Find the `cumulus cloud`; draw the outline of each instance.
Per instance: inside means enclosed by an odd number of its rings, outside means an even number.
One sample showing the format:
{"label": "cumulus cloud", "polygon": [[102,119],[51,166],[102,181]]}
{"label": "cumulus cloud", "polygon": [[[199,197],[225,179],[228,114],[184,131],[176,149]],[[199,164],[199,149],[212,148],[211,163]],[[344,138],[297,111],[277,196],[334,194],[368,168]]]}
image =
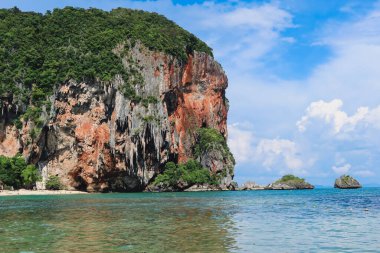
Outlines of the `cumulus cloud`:
{"label": "cumulus cloud", "polygon": [[347,163],[341,166],[333,166],[332,169],[335,173],[340,175],[348,173],[349,169],[350,171],[351,165]]}
{"label": "cumulus cloud", "polygon": [[270,139],[260,138],[262,139],[255,138],[251,127],[240,123],[237,123],[229,125],[229,138],[228,143],[232,152],[236,159],[238,165],[245,164],[250,164],[255,167],[264,168],[267,170],[283,173],[291,172],[304,173],[304,161],[300,158],[299,149],[296,143],[290,140],[284,139]]}
{"label": "cumulus cloud", "polygon": [[343,104],[343,101],[339,99],[335,99],[330,102],[326,102],[322,100],[315,102],[311,103],[306,110],[306,114],[296,124],[299,131],[304,132],[312,119],[318,119],[323,121],[328,124],[332,125],[334,133],[338,133],[344,128],[350,130],[355,128],[356,124],[361,121],[367,116],[369,111],[368,107],[359,107],[354,115],[348,116],[346,112],[342,111],[341,108]]}
{"label": "cumulus cloud", "polygon": [[353,115],[349,116],[346,112],[342,110],[343,101],[339,99],[335,99],[329,102],[326,102],[322,100],[311,103],[307,108],[306,113],[296,124],[300,132],[305,132],[308,126],[312,125],[314,121],[312,120],[318,120],[315,124],[324,123],[332,127],[332,131],[335,135],[341,132],[347,132],[354,131],[358,125],[363,126],[363,128],[380,128],[380,106],[377,107],[371,110],[370,108],[366,107],[359,107]]}
{"label": "cumulus cloud", "polygon": [[229,136],[228,140],[228,144],[231,150],[231,151],[234,155],[235,159],[238,164],[247,162],[251,160],[252,156],[254,136],[252,132],[243,128],[242,124],[236,123],[228,126]]}
{"label": "cumulus cloud", "polygon": [[258,144],[256,150],[257,158],[261,160],[264,167],[271,169],[276,166],[284,166],[281,164],[285,164],[286,168],[275,168],[277,169],[284,170],[288,169],[297,171],[303,167],[303,163],[301,159],[298,158],[298,151],[295,143],[289,140],[283,139],[262,139]]}
{"label": "cumulus cloud", "polygon": [[372,171],[368,170],[357,170],[359,171],[355,171],[353,174],[357,176],[364,177],[364,178],[367,177],[371,177],[375,175],[376,174]]}

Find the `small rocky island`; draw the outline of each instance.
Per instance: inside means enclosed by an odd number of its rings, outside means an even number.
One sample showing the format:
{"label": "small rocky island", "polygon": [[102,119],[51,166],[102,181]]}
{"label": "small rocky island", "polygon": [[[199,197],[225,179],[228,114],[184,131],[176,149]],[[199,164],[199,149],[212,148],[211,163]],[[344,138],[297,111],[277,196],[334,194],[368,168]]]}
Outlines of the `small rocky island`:
{"label": "small rocky island", "polygon": [[360,183],[355,179],[352,177],[348,175],[342,175],[342,176],[336,179],[335,181],[334,188],[345,189],[355,189],[360,188],[362,187]]}
{"label": "small rocky island", "polygon": [[272,183],[265,187],[266,190],[289,190],[308,189],[314,189],[314,186],[309,183],[305,181],[305,179],[300,178],[293,175],[285,175],[280,179]]}

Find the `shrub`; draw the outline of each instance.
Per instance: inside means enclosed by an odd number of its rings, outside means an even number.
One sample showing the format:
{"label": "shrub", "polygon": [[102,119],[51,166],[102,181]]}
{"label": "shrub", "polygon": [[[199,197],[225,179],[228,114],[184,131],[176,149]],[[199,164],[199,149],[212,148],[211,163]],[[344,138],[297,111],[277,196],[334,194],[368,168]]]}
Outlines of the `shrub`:
{"label": "shrub", "polygon": [[163,173],[158,175],[153,183],[156,185],[162,184],[166,186],[170,186],[176,188],[180,182],[184,182],[190,186],[196,184],[214,184],[214,177],[210,175],[208,168],[203,168],[201,164],[194,160],[190,160],[185,163],[176,165],[174,162],[169,162],[165,165],[165,169]]}
{"label": "shrub", "polygon": [[27,165],[25,169],[23,170],[21,174],[23,179],[23,183],[26,188],[32,188],[35,184],[35,182],[41,179],[40,173],[39,172],[37,168],[33,165]]}
{"label": "shrub", "polygon": [[146,98],[142,99],[142,101],[141,101],[143,106],[146,107],[148,107],[150,103],[151,104],[157,104],[159,102],[158,98],[157,98],[153,96],[149,96]]}
{"label": "shrub", "polygon": [[216,149],[221,151],[223,156],[231,160],[234,165],[235,161],[233,156],[231,152],[230,151],[225,138],[218,130],[211,128],[200,128],[197,132],[198,137],[197,138],[197,142],[194,148],[194,153],[195,157],[200,157],[203,153],[211,150],[212,149]]}
{"label": "shrub", "polygon": [[195,153],[196,155],[200,155],[204,152],[214,147],[219,146],[223,148],[227,148],[227,146],[226,141],[223,135],[219,133],[216,129],[210,128],[200,128],[197,132],[198,134],[197,143],[195,147]]}
{"label": "shrub", "polygon": [[179,168],[176,164],[172,162],[168,162],[167,164],[166,162],[165,168],[163,173],[158,175],[155,180],[154,183],[154,184],[158,185],[159,184],[163,184],[167,186],[172,186],[176,185],[180,178],[183,173],[184,172],[180,170],[183,168]]}
{"label": "shrub", "polygon": [[15,155],[17,156],[11,158],[3,156],[0,156],[0,181],[5,185],[11,187],[11,186],[17,189],[21,187],[23,184],[23,179],[21,175],[22,171],[27,167],[27,165],[24,159],[21,155]]}
{"label": "shrub", "polygon": [[200,163],[194,160],[189,160],[186,164],[180,165],[178,166],[183,168],[182,171],[183,169],[182,179],[189,184],[201,184],[210,183],[210,173],[208,169],[207,168],[203,168]]}
{"label": "shrub", "polygon": [[46,184],[46,189],[51,190],[58,190],[62,189],[62,185],[61,184],[58,176],[50,176],[47,181]]}
{"label": "shrub", "polygon": [[293,181],[291,182],[296,182],[301,183],[305,182],[305,179],[300,178],[290,174],[286,174],[288,175],[285,175],[280,179],[275,182],[276,183],[283,183]]}
{"label": "shrub", "polygon": [[20,155],[13,156],[15,157],[10,157],[0,156],[0,181],[3,185],[17,189],[22,187],[31,188],[40,177],[38,169],[33,165],[26,163],[24,158]]}

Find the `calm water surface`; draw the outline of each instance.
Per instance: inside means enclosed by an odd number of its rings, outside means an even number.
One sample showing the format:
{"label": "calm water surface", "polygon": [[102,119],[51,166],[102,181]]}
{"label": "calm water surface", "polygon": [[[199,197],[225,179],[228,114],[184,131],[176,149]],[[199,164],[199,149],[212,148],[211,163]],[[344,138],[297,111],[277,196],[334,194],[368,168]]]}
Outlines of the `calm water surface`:
{"label": "calm water surface", "polygon": [[277,252],[380,252],[380,188],[366,188],[357,190],[320,189],[301,191],[265,191],[231,192],[177,193],[141,193],[119,194],[67,195],[61,196],[22,196],[0,197],[0,252]]}

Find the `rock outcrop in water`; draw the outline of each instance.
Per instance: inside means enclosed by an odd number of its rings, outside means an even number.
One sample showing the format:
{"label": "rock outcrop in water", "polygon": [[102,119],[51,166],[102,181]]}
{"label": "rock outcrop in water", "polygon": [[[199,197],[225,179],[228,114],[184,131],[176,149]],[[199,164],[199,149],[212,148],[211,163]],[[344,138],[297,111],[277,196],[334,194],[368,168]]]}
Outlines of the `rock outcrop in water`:
{"label": "rock outcrop in water", "polygon": [[261,190],[265,189],[264,186],[259,185],[256,183],[252,181],[249,181],[245,182],[240,188],[239,186],[239,190],[244,190],[242,191],[249,190]]}
{"label": "rock outcrop in water", "polygon": [[292,175],[285,175],[280,179],[273,183],[272,183],[265,187],[265,189],[270,190],[289,190],[308,189],[314,189],[314,186],[307,182],[303,179],[296,177]]}
{"label": "rock outcrop in water", "polygon": [[335,181],[334,188],[347,189],[353,189],[360,188],[362,187],[358,181],[352,177],[348,175],[342,175],[342,176],[336,179]]}
{"label": "rock outcrop in water", "polygon": [[15,96],[9,95],[0,98],[0,155],[13,156],[20,152],[30,163],[38,165],[45,181],[50,175],[58,175],[65,188],[92,191],[143,191],[163,169],[167,162],[183,163],[190,159],[196,159],[213,174],[220,174],[218,185],[221,189],[229,189],[232,183],[234,162],[232,156],[227,156],[221,149],[210,148],[199,154],[193,153],[200,128],[213,128],[226,139],[227,135],[227,115],[228,107],[225,92],[227,85],[227,78],[221,66],[206,52],[188,51],[185,61],[166,53],[150,49],[138,41],[131,43],[127,41],[115,45],[113,52],[120,60],[126,70],[134,76],[132,89],[133,97],[128,97],[125,92],[127,80],[122,74],[117,74],[109,81],[103,81],[99,79],[87,80],[70,79],[57,85],[53,95],[49,96],[48,102],[42,105],[38,114],[39,122],[32,118],[19,118],[27,106]]}

